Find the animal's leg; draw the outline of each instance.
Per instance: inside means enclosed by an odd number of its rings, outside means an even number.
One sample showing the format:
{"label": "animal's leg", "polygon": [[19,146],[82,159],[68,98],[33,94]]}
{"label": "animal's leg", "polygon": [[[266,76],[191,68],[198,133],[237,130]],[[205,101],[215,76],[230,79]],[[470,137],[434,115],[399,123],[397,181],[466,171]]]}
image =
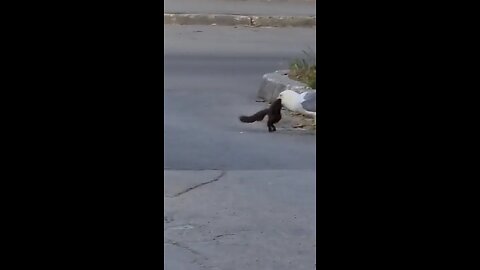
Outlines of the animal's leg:
{"label": "animal's leg", "polygon": [[276,129],[272,122],[270,121],[268,121],[267,124],[269,132],[277,131],[276,130]]}

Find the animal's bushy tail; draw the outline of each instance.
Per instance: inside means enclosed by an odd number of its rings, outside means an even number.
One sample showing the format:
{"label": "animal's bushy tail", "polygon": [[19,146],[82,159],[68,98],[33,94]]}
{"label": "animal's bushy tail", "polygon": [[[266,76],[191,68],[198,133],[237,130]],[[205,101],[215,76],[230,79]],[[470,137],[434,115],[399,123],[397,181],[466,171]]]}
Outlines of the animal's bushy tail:
{"label": "animal's bushy tail", "polygon": [[249,116],[240,116],[239,118],[241,122],[248,123],[252,123],[256,121],[262,121],[267,114],[268,113],[268,109],[265,109],[258,112],[253,115]]}

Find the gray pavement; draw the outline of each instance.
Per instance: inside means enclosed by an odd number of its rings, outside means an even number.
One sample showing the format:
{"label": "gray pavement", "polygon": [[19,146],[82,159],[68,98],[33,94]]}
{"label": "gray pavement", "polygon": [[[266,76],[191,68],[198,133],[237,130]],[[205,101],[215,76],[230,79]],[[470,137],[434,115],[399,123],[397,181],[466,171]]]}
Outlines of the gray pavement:
{"label": "gray pavement", "polygon": [[[212,171],[200,173],[189,171],[165,171],[165,192],[170,195],[165,197],[164,228],[164,270],[220,269],[225,270],[259,269],[288,270],[315,269],[316,229],[315,170],[267,170],[265,171],[238,171],[218,172]],[[197,188],[188,188],[188,183]],[[208,184],[198,185],[202,182]]]}
{"label": "gray pavement", "polygon": [[280,129],[274,133],[268,133],[265,123],[244,124],[237,119],[242,114],[249,114],[265,108],[266,104],[254,102],[264,74],[279,69],[287,68],[292,58],[304,56],[301,51],[315,48],[315,30],[302,28],[294,29],[281,28],[275,29],[256,29],[246,28],[195,26],[165,26],[165,87],[164,91],[165,125],[165,161],[164,168],[186,170],[199,169],[246,170],[259,169],[315,169],[315,136],[300,135]]}
{"label": "gray pavement", "polygon": [[268,1],[234,0],[164,0],[164,13],[181,13],[204,14],[225,14],[248,15],[274,15],[297,16],[316,16],[316,1],[308,0],[289,0],[291,1],[279,0]]}
{"label": "gray pavement", "polygon": [[316,240],[315,225],[315,136],[280,128],[274,133],[268,133],[265,123],[243,124],[238,119],[239,115],[252,113],[264,108],[267,104],[254,102],[264,74],[279,69],[286,69],[292,58],[302,56],[301,50],[315,49],[315,30],[306,28],[248,28],[165,25],[164,78],[164,156],[165,192],[164,224],[165,270],[223,269],[315,269],[315,246]]}

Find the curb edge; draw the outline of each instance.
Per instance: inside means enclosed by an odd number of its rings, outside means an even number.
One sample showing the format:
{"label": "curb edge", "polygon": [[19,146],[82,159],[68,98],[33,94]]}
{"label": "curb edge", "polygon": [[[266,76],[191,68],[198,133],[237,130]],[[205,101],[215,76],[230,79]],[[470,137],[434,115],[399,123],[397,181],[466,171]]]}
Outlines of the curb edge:
{"label": "curb edge", "polygon": [[270,16],[248,15],[211,14],[197,14],[175,13],[164,13],[164,24],[195,25],[211,25],[234,26],[265,27],[316,27],[316,16]]}

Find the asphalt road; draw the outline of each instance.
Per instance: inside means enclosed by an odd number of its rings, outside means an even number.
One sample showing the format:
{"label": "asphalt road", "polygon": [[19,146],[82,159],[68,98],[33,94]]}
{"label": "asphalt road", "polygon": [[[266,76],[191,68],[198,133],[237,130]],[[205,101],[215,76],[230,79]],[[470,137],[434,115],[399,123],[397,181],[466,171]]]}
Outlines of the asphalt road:
{"label": "asphalt road", "polygon": [[262,75],[275,70],[287,68],[291,59],[302,55],[302,50],[315,47],[315,29],[267,29],[240,28],[212,26],[183,26],[165,25],[164,146],[164,270],[228,270],[259,269],[292,270],[315,269],[316,232],[315,161],[316,135],[303,134],[280,128],[275,133],[269,133],[265,123],[243,124],[238,119],[240,114],[251,114],[264,108],[267,104],[255,102]]}
{"label": "asphalt road", "polygon": [[207,169],[230,170],[308,169],[315,169],[315,136],[298,134],[282,130],[268,134],[265,123],[246,124],[239,122],[238,116],[242,114],[251,114],[265,107],[266,103],[256,103],[256,93],[260,85],[262,75],[275,70],[288,68],[289,61],[295,57],[303,56],[302,50],[311,50],[315,48],[315,29],[291,28],[242,28],[211,26],[183,26],[165,25],[165,52],[164,123],[165,169],[182,170],[196,170]]}

